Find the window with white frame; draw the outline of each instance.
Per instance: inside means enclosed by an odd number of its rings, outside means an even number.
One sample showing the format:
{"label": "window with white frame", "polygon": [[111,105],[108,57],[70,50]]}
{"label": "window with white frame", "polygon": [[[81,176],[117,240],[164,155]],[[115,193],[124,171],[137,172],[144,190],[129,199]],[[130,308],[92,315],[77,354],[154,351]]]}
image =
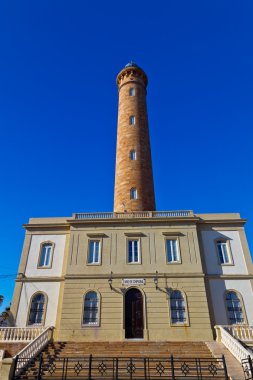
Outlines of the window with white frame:
{"label": "window with white frame", "polygon": [[101,258],[101,247],[100,240],[89,240],[88,251],[88,264],[100,264]]}
{"label": "window with white frame", "polygon": [[244,323],[244,315],[242,306],[241,301],[237,293],[233,291],[228,291],[226,294],[226,302],[227,312],[230,325],[231,324],[240,324]]}
{"label": "window with white frame", "polygon": [[85,295],[84,300],[83,320],[83,325],[98,325],[99,323],[99,299],[98,294],[94,291],[90,291]]}
{"label": "window with white frame", "polygon": [[44,323],[45,315],[46,298],[44,294],[42,293],[37,293],[32,297],[30,307],[28,321],[28,325],[41,325]]}
{"label": "window with white frame", "polygon": [[40,254],[38,267],[44,268],[51,267],[52,262],[52,258],[53,244],[51,243],[45,243],[41,245],[41,250]]}
{"label": "window with white frame", "polygon": [[218,241],[216,242],[218,254],[220,263],[223,264],[231,264],[231,259],[228,244],[226,241]]}
{"label": "window with white frame", "polygon": [[131,188],[130,191],[130,199],[132,200],[136,200],[137,198],[137,189],[135,188]]}
{"label": "window with white frame", "polygon": [[186,315],[185,300],[183,295],[181,291],[176,290],[171,292],[170,299],[171,324],[181,324],[186,322]]}
{"label": "window with white frame", "polygon": [[133,115],[131,115],[129,119],[129,124],[131,125],[135,125],[135,116]]}
{"label": "window with white frame", "polygon": [[130,159],[132,160],[136,160],[136,151],[135,150],[131,150],[130,153]]}
{"label": "window with white frame", "polygon": [[138,239],[134,239],[132,240],[128,240],[128,263],[134,264],[135,263],[140,263],[140,256],[139,241]]}
{"label": "window with white frame", "polygon": [[180,262],[180,258],[179,254],[178,245],[177,239],[166,239],[166,244],[167,262],[170,263],[176,263]]}
{"label": "window with white frame", "polygon": [[131,96],[135,96],[135,88],[131,87],[129,90],[129,95]]}

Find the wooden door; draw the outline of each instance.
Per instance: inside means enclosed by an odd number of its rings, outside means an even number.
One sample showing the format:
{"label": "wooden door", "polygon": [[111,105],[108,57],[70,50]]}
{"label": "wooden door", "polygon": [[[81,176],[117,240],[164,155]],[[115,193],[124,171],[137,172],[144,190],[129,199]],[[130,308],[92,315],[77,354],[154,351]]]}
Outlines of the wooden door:
{"label": "wooden door", "polygon": [[143,328],[144,324],[143,317],[143,300],[142,293],[137,289],[132,289],[128,290],[125,296],[125,333],[126,333],[125,337],[129,339],[138,338],[143,338]]}

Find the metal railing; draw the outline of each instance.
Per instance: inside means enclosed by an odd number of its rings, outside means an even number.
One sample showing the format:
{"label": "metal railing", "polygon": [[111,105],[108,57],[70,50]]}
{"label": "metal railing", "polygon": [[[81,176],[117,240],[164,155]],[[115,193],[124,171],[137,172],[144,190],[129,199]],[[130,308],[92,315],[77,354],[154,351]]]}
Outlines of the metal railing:
{"label": "metal railing", "polygon": [[249,355],[247,358],[243,359],[241,363],[242,363],[243,373],[244,371],[245,380],[252,380],[253,378],[253,362],[251,357]]}
{"label": "metal railing", "polygon": [[178,211],[149,211],[133,212],[129,212],[115,213],[111,212],[89,213],[77,213],[73,214],[73,218],[77,220],[83,220],[104,219],[129,219],[136,218],[134,219],[143,218],[161,218],[184,217],[192,217],[194,216],[193,211],[189,210],[180,210]]}
{"label": "metal railing", "polygon": [[240,342],[231,335],[229,331],[227,331],[225,326],[223,326],[217,325],[219,326],[215,326],[217,336],[217,340],[224,344],[224,345],[233,355],[236,359],[240,362],[249,356],[253,357],[250,352],[250,351],[245,348]]}
{"label": "metal railing", "polygon": [[28,342],[33,340],[42,333],[45,329],[44,327],[0,327],[0,342],[12,343],[21,342]]}
{"label": "metal railing", "polygon": [[[63,358],[50,358],[41,356],[31,363],[31,370],[23,370],[21,373],[14,375],[13,380],[30,379],[44,380],[45,379],[75,379],[99,380],[103,379],[118,380],[136,379],[141,380],[166,379],[170,380],[189,379],[199,380],[216,379],[228,380],[228,375],[224,356],[217,358],[179,358],[171,356],[160,358],[150,358],[146,357],[140,358],[108,357],[95,357],[91,356],[76,358],[71,357]],[[16,359],[16,366],[20,365],[25,358],[17,358]]]}

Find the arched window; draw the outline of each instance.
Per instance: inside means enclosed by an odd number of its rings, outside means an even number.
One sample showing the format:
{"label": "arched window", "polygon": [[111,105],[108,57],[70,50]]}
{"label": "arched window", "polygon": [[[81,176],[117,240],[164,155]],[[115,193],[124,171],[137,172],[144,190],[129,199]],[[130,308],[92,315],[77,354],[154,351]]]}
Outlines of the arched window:
{"label": "arched window", "polygon": [[137,199],[137,189],[135,188],[131,188],[130,193],[130,199],[135,200]]}
{"label": "arched window", "polygon": [[50,268],[52,265],[52,260],[53,250],[54,244],[50,242],[45,242],[41,244],[40,254],[39,257],[38,267],[43,268]]}
{"label": "arched window", "polygon": [[83,325],[98,325],[99,323],[99,299],[98,294],[94,291],[90,291],[85,295],[84,300],[83,323]]}
{"label": "arched window", "polygon": [[228,291],[226,294],[226,305],[227,309],[228,317],[230,324],[239,324],[244,323],[244,316],[241,301],[238,295],[235,291]]}
{"label": "arched window", "polygon": [[135,121],[135,116],[133,115],[132,114],[129,118],[129,124],[131,125],[135,125],[136,119]]}
{"label": "arched window", "polygon": [[131,150],[130,153],[130,159],[132,160],[136,160],[136,151],[135,150]]}
{"label": "arched window", "polygon": [[175,290],[174,292],[173,290],[170,296],[170,300],[171,318],[171,323],[174,324],[181,323],[185,323],[186,321],[186,313],[184,296],[183,295],[181,291]]}
{"label": "arched window", "polygon": [[129,95],[131,96],[135,96],[135,88],[131,87],[129,90]]}
{"label": "arched window", "polygon": [[45,314],[46,298],[44,294],[42,293],[36,293],[32,298],[30,306],[28,322],[28,325],[40,325],[44,324]]}

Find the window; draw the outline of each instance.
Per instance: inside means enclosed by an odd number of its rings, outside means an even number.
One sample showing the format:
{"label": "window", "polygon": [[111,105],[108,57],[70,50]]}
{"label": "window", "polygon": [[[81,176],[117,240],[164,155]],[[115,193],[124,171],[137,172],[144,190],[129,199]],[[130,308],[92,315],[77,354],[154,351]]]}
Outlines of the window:
{"label": "window", "polygon": [[131,115],[133,116],[130,116],[129,120],[129,124],[131,125],[135,125],[135,116]]}
{"label": "window", "polygon": [[186,323],[186,318],[185,301],[182,292],[176,290],[172,292],[170,296],[170,303],[171,319],[171,323],[174,324]]}
{"label": "window", "polygon": [[137,239],[133,240],[128,240],[128,263],[140,263],[139,246],[139,240]]}
{"label": "window", "polygon": [[169,263],[175,263],[180,262],[179,254],[178,249],[178,243],[176,239],[166,239],[166,243],[167,261]]}
{"label": "window", "polygon": [[130,88],[129,91],[129,95],[131,96],[135,96],[135,88]]}
{"label": "window", "polygon": [[137,189],[135,188],[131,188],[130,193],[130,199],[132,200],[136,200],[137,198]]}
{"label": "window", "polygon": [[91,240],[89,241],[88,252],[88,264],[100,264],[100,241],[98,240]]}
{"label": "window", "polygon": [[131,150],[130,153],[130,159],[132,160],[136,160],[136,151],[135,150]]}
{"label": "window", "polygon": [[85,295],[84,302],[83,321],[83,325],[98,325],[99,323],[99,298],[96,292],[94,291],[90,291]]}
{"label": "window", "polygon": [[30,308],[29,312],[28,325],[42,325],[44,322],[45,304],[46,302],[45,295],[41,293],[38,293],[34,295],[31,301]]}
{"label": "window", "polygon": [[219,260],[221,264],[231,264],[231,260],[229,252],[228,243],[225,241],[217,241],[217,248],[218,252]]}
{"label": "window", "polygon": [[52,259],[53,245],[52,243],[44,243],[41,245],[41,249],[39,259],[38,267],[45,268],[50,268],[52,263]]}
{"label": "window", "polygon": [[240,298],[239,297],[236,292],[232,291],[230,291],[226,293],[226,302],[227,312],[230,325],[231,324],[239,324],[244,323],[244,316]]}

